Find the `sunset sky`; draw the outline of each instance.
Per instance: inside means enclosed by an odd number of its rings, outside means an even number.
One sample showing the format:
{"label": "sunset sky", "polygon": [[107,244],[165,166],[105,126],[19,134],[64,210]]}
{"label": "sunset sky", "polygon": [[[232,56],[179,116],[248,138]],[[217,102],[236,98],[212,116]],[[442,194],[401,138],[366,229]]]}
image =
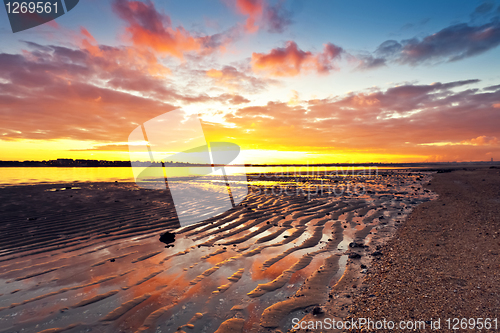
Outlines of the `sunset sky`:
{"label": "sunset sky", "polygon": [[199,114],[207,141],[226,141],[236,143],[242,148],[247,163],[398,162],[500,160],[500,1],[356,1],[272,0],[132,1],[82,0],[73,10],[51,22],[22,32],[12,33],[4,6],[0,11],[0,160],[46,160],[59,158],[125,160],[129,158],[127,141],[130,133],[139,125],[166,112],[179,108],[189,114]]}

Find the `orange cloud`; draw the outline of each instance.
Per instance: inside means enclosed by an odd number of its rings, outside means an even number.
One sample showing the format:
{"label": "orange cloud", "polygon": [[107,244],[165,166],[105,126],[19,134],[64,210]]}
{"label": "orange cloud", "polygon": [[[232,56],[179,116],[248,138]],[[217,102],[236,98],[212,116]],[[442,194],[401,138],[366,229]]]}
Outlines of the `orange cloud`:
{"label": "orange cloud", "polygon": [[98,43],[97,42],[94,37],[89,33],[91,32],[87,32],[89,31],[83,27],[82,28],[81,26],[80,31],[83,35],[89,39],[94,43]]}
{"label": "orange cloud", "polygon": [[492,106],[492,100],[497,101],[500,93],[482,93],[477,90],[468,90],[455,92],[450,89],[471,83],[465,80],[447,83],[438,83],[431,85],[416,85],[408,84],[374,92],[361,92],[328,99],[303,100],[300,104],[285,102],[270,102],[265,105],[244,107],[226,115],[225,120],[233,126],[214,125],[209,134],[216,136],[226,135],[233,138],[245,149],[263,149],[281,151],[301,151],[311,154],[325,154],[324,161],[338,161],[338,156],[342,156],[341,162],[350,161],[349,156],[358,161],[396,161],[437,160],[441,161],[468,160],[488,160],[492,157],[500,158],[500,147],[496,133],[500,115]]}
{"label": "orange cloud", "polygon": [[222,71],[214,69],[211,69],[206,72],[207,77],[208,76],[214,78],[222,78],[224,75]]}
{"label": "orange cloud", "polygon": [[226,88],[232,91],[244,91],[254,93],[262,90],[274,81],[266,79],[257,78],[240,71],[234,67],[230,66],[224,66],[221,70],[215,69],[211,69],[205,72],[205,75],[210,78],[215,85]]}
{"label": "orange cloud", "polygon": [[83,38],[81,42],[83,50],[84,49],[85,49],[94,56],[102,56],[102,52],[100,50],[97,42],[93,36],[89,33],[87,29],[86,29],[82,27],[80,29],[81,34],[86,38]]}
{"label": "orange cloud", "polygon": [[331,43],[324,44],[324,49],[322,53],[317,54],[315,57],[315,63],[318,73],[327,73],[333,69],[338,69],[334,65],[333,61],[341,57],[341,54],[344,52],[342,48],[335,45]]}
{"label": "orange cloud", "polygon": [[146,3],[135,1],[120,0],[113,3],[113,7],[120,17],[128,23],[126,30],[129,34],[129,36],[135,46],[144,46],[152,49],[158,52],[171,55],[182,59],[184,52],[193,51],[201,50],[201,43],[187,32],[184,28],[180,27],[176,29],[172,28],[170,19],[168,16],[160,14],[155,8],[153,3]]}
{"label": "orange cloud", "polygon": [[268,4],[266,0],[237,0],[235,4],[236,10],[238,13],[248,16],[243,27],[247,33],[254,33],[264,28],[271,33],[281,33],[292,23],[291,16],[291,12],[286,9],[284,4],[284,0],[279,0],[273,5]]}
{"label": "orange cloud", "polygon": [[262,16],[263,10],[263,0],[236,0],[236,8],[240,13],[248,16],[245,26],[245,31],[252,33],[256,32],[260,28],[256,24],[257,19]]}
{"label": "orange cloud", "polygon": [[324,45],[324,50],[320,53],[314,54],[308,51],[303,51],[299,49],[296,43],[292,41],[287,41],[285,48],[276,48],[271,50],[268,54],[256,53],[252,53],[252,67],[254,71],[267,73],[272,76],[295,76],[301,73],[302,70],[309,71],[314,70],[319,73],[327,73],[331,70],[338,69],[334,66],[334,62],[339,59],[344,51],[343,49],[330,43]]}
{"label": "orange cloud", "polygon": [[138,26],[132,26],[126,29],[131,33],[132,39],[135,45],[145,45],[161,53],[170,54],[181,59],[184,52],[193,51],[198,51],[202,48],[200,42],[191,36],[182,28],[173,29],[168,27],[165,34],[153,34]]}
{"label": "orange cloud", "polygon": [[174,104],[184,104],[216,101],[224,104],[241,105],[250,101],[239,94],[222,94],[218,96],[209,96],[205,94],[186,94],[171,86],[167,86],[162,76],[158,77],[155,71],[165,70],[157,61],[156,57],[148,51],[125,47],[115,47],[104,45],[99,45],[88,30],[82,28],[79,35],[81,48],[70,48],[62,46],[42,45],[31,42],[24,42],[28,49],[21,54],[0,53],[0,109],[4,110],[0,115],[0,141],[30,139],[48,140],[62,139],[83,141],[87,140],[108,142],[126,141],[130,131],[140,123],[175,108]]}
{"label": "orange cloud", "polygon": [[226,44],[230,43],[234,36],[222,34],[218,34],[211,36],[206,36],[196,37],[191,34],[181,26],[173,29],[170,18],[168,16],[158,12],[152,2],[143,3],[139,1],[115,0],[113,3],[113,9],[122,19],[128,23],[126,30],[129,38],[136,47],[150,49],[161,54],[165,54],[182,59],[185,53],[190,52],[194,52],[200,54],[206,54],[225,49]]}
{"label": "orange cloud", "polygon": [[500,103],[496,103],[498,104],[494,104],[493,107],[496,108],[500,108]]}
{"label": "orange cloud", "polygon": [[499,141],[498,141],[497,137],[492,137],[483,135],[469,140],[462,141],[461,144],[472,145],[482,146],[485,145],[498,145]]}
{"label": "orange cloud", "polygon": [[359,93],[353,97],[352,102],[354,105],[361,106],[375,106],[380,104],[380,101],[376,98],[376,94],[368,94],[368,95],[361,93]]}
{"label": "orange cloud", "polygon": [[254,70],[259,71],[267,71],[274,76],[294,76],[299,75],[302,65],[312,57],[312,53],[300,50],[295,42],[290,41],[286,43],[286,47],[273,49],[269,54],[255,53],[252,54],[252,65]]}
{"label": "orange cloud", "polygon": [[135,48],[122,48],[100,47],[96,40],[87,29],[81,27],[80,32],[82,36],[78,36],[81,40],[81,48],[89,52],[92,56],[108,60],[106,61],[101,61],[100,64],[106,71],[111,72],[119,69],[123,66],[127,66],[127,68],[137,69],[144,72],[148,73],[153,76],[164,76],[171,73],[169,69],[161,64],[159,62],[156,56],[147,50],[143,50]]}
{"label": "orange cloud", "polygon": [[[19,54],[0,53],[0,110],[0,129],[1,141],[66,139],[73,142],[89,140],[105,143],[126,141],[131,130],[144,121],[175,108],[174,104],[218,101],[230,107],[222,122],[210,125],[207,134],[219,141],[237,142],[243,149],[267,150],[297,152],[306,156],[316,153],[325,155],[325,161],[338,160],[336,156],[356,156],[358,161],[366,161],[376,155],[398,158],[402,156],[421,156],[443,160],[484,160],[487,153],[496,159],[500,154],[497,125],[500,120],[498,109],[494,107],[500,99],[500,91],[486,92],[477,89],[453,90],[478,81],[470,80],[426,85],[406,84],[382,90],[374,89],[332,98],[308,100],[299,99],[300,94],[293,92],[292,103],[271,101],[264,105],[243,107],[250,101],[244,97],[233,93],[212,97],[205,94],[191,96],[153,75],[152,71],[158,63],[154,53],[144,49],[99,45],[88,30],[82,28],[79,34],[81,49],[24,42],[30,50]],[[327,45],[321,53],[302,52],[295,43],[289,42],[286,48],[258,57],[263,69],[287,71],[320,70],[326,67],[334,68],[334,60],[343,53]],[[225,67],[195,72],[216,84],[232,85],[247,91],[265,88],[266,81],[252,76],[233,67]],[[427,145],[446,142],[457,143],[453,145]],[[344,161],[353,161],[349,157],[345,157]]]}

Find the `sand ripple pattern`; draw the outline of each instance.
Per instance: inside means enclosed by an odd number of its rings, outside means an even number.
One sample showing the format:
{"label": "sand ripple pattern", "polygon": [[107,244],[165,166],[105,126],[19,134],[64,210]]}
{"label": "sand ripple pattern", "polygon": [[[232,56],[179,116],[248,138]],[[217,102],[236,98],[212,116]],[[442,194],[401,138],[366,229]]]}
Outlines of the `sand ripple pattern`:
{"label": "sand ripple pattern", "polygon": [[[2,241],[0,245],[0,332],[235,332],[265,332],[270,328],[291,329],[291,316],[301,316],[301,311],[326,302],[331,287],[336,285],[350,261],[348,244],[353,241],[369,246],[374,239],[387,237],[416,205],[433,198],[433,194],[422,190],[422,184],[430,180],[431,174],[391,171],[372,177],[347,177],[327,178],[321,174],[298,180],[287,176],[257,179],[248,196],[240,205],[220,215],[190,226],[179,228],[172,202],[165,191],[140,190],[133,184],[109,183],[23,186],[0,189]],[[326,184],[347,186],[362,185],[366,191],[337,196],[328,191],[311,195],[314,186]],[[173,248],[159,242],[159,235],[167,230],[177,233]],[[285,186],[292,195],[272,194],[276,186]],[[369,247],[362,253],[368,255]]]}

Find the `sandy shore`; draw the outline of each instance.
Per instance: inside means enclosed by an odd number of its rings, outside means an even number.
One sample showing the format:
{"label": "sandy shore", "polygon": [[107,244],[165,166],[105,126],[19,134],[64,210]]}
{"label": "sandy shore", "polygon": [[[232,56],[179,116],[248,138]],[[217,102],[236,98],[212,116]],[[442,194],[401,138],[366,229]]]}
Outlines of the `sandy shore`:
{"label": "sandy shore", "polygon": [[[0,245],[0,332],[186,332],[283,332],[291,329],[294,318],[302,318],[319,306],[346,312],[345,294],[355,285],[361,287],[363,264],[368,264],[378,245],[393,234],[397,227],[415,207],[434,198],[434,194],[423,188],[433,175],[411,171],[388,171],[372,177],[350,176],[329,177],[319,174],[301,177],[285,176],[253,178],[250,194],[242,204],[216,217],[182,228],[177,224],[172,204],[165,191],[141,190],[131,183],[75,183],[60,185],[17,186],[0,189],[0,202],[2,241]],[[166,245],[158,239],[167,229],[175,234],[175,242]],[[199,206],[186,207],[196,213]]]}
{"label": "sandy shore", "polygon": [[[353,293],[354,301],[344,318],[348,320],[360,318],[370,318],[374,321],[383,319],[396,322],[417,320],[426,322],[426,328],[418,331],[432,332],[430,325],[440,318],[441,331],[454,331],[453,326],[465,332],[464,327],[473,328],[472,322],[461,328],[456,326],[457,320],[447,322],[447,318],[484,318],[492,318],[492,328],[486,331],[496,332],[500,331],[500,322],[496,328],[494,318],[500,318],[500,168],[482,168],[484,169],[463,170],[436,174],[433,180],[425,186],[440,195],[438,200],[425,203],[417,207],[392,239],[380,249],[381,254],[374,261],[357,293]],[[398,331],[386,329],[377,332]]]}

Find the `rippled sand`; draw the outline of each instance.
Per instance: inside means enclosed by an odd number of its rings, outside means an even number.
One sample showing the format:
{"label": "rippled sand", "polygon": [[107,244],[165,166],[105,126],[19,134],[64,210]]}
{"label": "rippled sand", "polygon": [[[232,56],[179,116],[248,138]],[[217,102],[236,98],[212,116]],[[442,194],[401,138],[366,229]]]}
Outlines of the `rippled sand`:
{"label": "rippled sand", "polygon": [[[435,198],[434,194],[423,190],[421,184],[429,181],[431,174],[391,171],[377,176],[328,178],[321,175],[297,178],[289,176],[251,178],[250,194],[240,205],[216,217],[180,229],[170,198],[165,191],[140,190],[133,184],[108,183],[22,186],[0,189],[1,224],[2,238],[0,245],[0,332],[253,332],[291,329],[293,317],[301,317],[314,306],[334,302],[328,295],[343,285],[339,282],[356,260],[352,253],[361,253],[363,259],[391,234],[417,204]],[[168,230],[175,233],[174,247],[159,242],[159,235]],[[365,247],[349,248],[353,241]],[[348,184],[351,190],[340,195],[340,188],[346,189]]]}

